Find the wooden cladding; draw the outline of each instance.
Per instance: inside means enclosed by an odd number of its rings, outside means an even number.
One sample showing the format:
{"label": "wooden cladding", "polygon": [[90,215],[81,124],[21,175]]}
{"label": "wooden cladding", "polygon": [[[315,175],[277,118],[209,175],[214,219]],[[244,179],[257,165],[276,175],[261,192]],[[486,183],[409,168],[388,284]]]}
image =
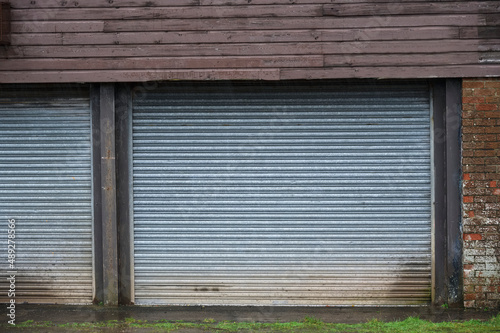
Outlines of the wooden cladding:
{"label": "wooden cladding", "polygon": [[10,5],[11,4],[2,2],[1,4],[0,2],[0,45],[9,45],[10,43],[10,26],[11,16],[10,9]]}
{"label": "wooden cladding", "polygon": [[227,0],[154,0],[148,1],[126,0],[48,1],[12,0],[12,25],[11,46],[0,50],[0,82],[103,82],[184,79],[196,80],[217,79],[263,79],[268,80],[338,78],[411,78],[500,76],[500,1],[438,1],[410,0],[397,1],[377,0]]}

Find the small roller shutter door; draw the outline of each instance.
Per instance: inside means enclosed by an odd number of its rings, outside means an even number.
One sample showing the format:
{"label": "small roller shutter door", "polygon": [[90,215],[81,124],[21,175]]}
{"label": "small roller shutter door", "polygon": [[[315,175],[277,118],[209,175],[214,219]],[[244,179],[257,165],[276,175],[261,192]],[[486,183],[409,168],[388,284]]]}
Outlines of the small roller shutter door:
{"label": "small roller shutter door", "polygon": [[133,106],[133,184],[135,299],[137,304],[290,304],[323,305],[383,304],[404,305],[428,303],[431,295],[431,216],[430,105],[428,84],[344,84],[308,82],[307,83],[255,84],[244,83],[195,85],[173,84],[135,98]]}
{"label": "small roller shutter door", "polygon": [[[0,217],[3,227],[0,249],[3,259],[0,263],[1,270],[5,273],[12,270],[7,262],[7,219],[15,219],[15,254],[16,288],[15,297],[16,303],[26,302],[43,303],[91,303],[93,297],[92,234],[91,141],[91,124],[89,92],[86,86],[51,86],[43,85],[21,86],[0,86]],[[3,291],[9,289],[4,277],[0,283]],[[3,292],[1,301],[8,301],[7,294]]]}

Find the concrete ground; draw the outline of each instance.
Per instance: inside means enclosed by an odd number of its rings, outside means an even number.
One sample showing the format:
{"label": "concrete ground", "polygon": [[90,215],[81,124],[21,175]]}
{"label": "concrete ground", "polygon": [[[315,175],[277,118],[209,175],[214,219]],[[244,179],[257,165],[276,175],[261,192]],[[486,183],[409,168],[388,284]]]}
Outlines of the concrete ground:
{"label": "concrete ground", "polygon": [[[435,322],[472,319],[487,320],[499,313],[499,309],[487,311],[481,310],[449,309],[438,307],[274,307],[234,306],[124,306],[116,307],[94,306],[42,305],[21,305],[16,306],[16,323],[32,320],[36,322],[49,321],[60,324],[65,323],[101,322],[111,320],[117,320],[122,321],[128,318],[151,321],[163,320],[197,322],[201,322],[208,318],[218,321],[280,322],[299,321],[307,317],[314,317],[325,322],[350,324],[366,322],[375,319],[382,321],[390,321],[403,320],[410,316]],[[62,332],[65,330],[42,328],[34,330],[6,328],[10,331],[25,332]],[[132,332],[126,329],[103,329],[98,332]],[[140,329],[133,332],[151,332],[146,329]],[[4,315],[3,321],[7,322],[8,317]],[[193,330],[189,332],[203,332],[199,330]],[[0,327],[2,331],[5,327]]]}

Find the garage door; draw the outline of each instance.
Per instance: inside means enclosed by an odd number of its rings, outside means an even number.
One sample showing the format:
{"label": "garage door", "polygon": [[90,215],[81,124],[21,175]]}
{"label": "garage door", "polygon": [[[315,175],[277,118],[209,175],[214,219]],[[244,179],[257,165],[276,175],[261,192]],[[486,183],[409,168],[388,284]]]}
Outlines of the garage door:
{"label": "garage door", "polygon": [[431,206],[430,113],[429,86],[424,83],[351,84],[347,83],[289,82],[285,84],[228,83],[220,84],[172,84],[136,97],[133,106],[133,203],[134,225],[134,283],[136,304],[196,304],[343,305],[384,304],[403,305],[429,303],[431,291]]}
{"label": "garage door", "polygon": [[[91,303],[93,298],[92,269],[91,128],[89,93],[87,87],[50,87],[46,85],[32,86],[0,86],[0,218],[3,227],[0,248],[2,259],[0,266],[2,273],[15,276],[15,303],[27,302],[46,303]],[[11,256],[12,262],[7,262],[8,251],[7,220],[15,220],[15,238],[11,238],[11,250],[15,250],[15,258]],[[4,275],[0,283],[2,293],[0,301],[7,302],[8,282]]]}

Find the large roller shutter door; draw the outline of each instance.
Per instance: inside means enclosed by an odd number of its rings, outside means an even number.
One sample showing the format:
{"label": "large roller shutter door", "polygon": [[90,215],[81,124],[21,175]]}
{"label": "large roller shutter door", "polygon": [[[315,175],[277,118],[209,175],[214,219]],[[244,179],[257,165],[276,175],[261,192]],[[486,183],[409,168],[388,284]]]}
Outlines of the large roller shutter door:
{"label": "large roller shutter door", "polygon": [[279,85],[239,83],[220,85],[173,84],[135,98],[133,106],[133,186],[135,303],[140,304],[304,304],[311,305],[392,304],[403,305],[429,303],[431,291],[431,235],[430,106],[428,84],[321,84],[306,82]]}
{"label": "large roller shutter door", "polygon": [[[27,302],[44,303],[91,303],[93,298],[92,253],[91,125],[89,91],[84,86],[56,87],[39,85],[35,86],[0,86],[0,217],[3,227],[1,247],[2,259],[0,266],[3,273],[14,270],[16,278],[15,303]],[[10,268],[7,259],[7,219],[15,219],[15,258],[14,269]],[[7,281],[4,277],[0,283],[3,291],[9,290]],[[6,292],[2,292],[1,301],[8,301]]]}

